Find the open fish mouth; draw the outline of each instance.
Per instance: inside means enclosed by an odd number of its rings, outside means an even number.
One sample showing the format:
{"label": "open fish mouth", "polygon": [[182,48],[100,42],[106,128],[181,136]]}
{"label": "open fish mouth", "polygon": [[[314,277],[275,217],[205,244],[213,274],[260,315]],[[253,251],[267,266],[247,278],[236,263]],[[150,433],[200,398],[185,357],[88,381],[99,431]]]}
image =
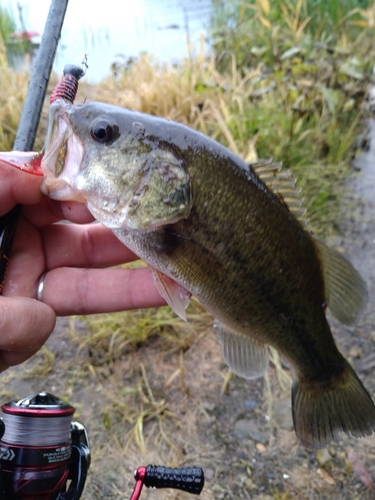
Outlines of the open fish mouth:
{"label": "open fish mouth", "polygon": [[46,141],[45,151],[41,166],[45,177],[41,187],[43,193],[54,199],[84,202],[86,200],[79,191],[74,187],[74,181],[81,169],[84,155],[84,148],[82,143],[73,131],[69,121],[68,112],[72,106],[59,98],[50,108],[49,121],[49,128]]}

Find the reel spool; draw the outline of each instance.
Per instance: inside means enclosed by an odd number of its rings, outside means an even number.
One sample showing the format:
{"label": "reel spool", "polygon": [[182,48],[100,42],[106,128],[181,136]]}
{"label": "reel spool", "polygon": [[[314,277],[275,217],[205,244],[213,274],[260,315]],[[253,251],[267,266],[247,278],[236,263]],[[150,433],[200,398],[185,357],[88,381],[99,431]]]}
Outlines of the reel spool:
{"label": "reel spool", "polygon": [[[72,421],[75,408],[46,392],[41,392],[17,401],[12,401],[2,406],[5,431],[0,441],[0,461],[2,481],[2,486],[7,499],[28,500],[71,500],[78,499],[82,492],[90,463],[90,453],[86,429],[80,424]],[[66,488],[68,480],[71,480],[68,490]]]}

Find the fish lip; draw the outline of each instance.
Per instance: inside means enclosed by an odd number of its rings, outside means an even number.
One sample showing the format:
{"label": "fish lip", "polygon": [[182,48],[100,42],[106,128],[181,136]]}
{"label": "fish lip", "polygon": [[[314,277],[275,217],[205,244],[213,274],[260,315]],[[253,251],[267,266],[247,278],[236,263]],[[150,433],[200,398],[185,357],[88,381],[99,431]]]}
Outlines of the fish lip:
{"label": "fish lip", "polygon": [[69,115],[72,105],[61,99],[59,99],[50,107],[49,120],[50,125],[48,130],[44,157],[42,161],[41,167],[45,176],[41,186],[42,192],[52,198],[62,200],[85,202],[85,198],[74,188],[74,180],[81,169],[84,155],[84,147],[82,143],[74,132],[69,120]]}

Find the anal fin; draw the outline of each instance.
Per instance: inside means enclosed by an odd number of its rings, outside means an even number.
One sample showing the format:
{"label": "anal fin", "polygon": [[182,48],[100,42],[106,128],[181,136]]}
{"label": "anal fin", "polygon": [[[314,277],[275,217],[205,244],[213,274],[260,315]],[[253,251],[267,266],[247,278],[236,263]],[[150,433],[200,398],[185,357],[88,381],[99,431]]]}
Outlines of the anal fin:
{"label": "anal fin", "polygon": [[268,367],[269,361],[269,354],[267,345],[264,344],[245,335],[234,332],[229,329],[215,319],[214,327],[218,334],[219,342],[222,348],[223,357],[225,362],[229,367],[231,371],[237,375],[246,379],[253,379],[264,375]]}

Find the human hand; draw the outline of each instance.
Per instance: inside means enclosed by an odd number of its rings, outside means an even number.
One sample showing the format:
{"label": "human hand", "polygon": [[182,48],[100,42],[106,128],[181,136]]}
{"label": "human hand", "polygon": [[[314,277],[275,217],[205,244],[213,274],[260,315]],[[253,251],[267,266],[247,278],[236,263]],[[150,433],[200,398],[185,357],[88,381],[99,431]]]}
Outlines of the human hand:
{"label": "human hand", "polygon": [[[42,178],[0,163],[0,216],[10,211],[15,204],[19,203],[23,205],[17,229],[0,304],[0,372],[27,359],[40,349],[54,328],[56,316],[98,313],[164,305],[164,301],[156,290],[151,273],[148,268],[134,269],[108,269],[108,267],[136,260],[136,256],[116,239],[110,230],[98,224],[87,224],[94,219],[82,204],[54,201],[43,197],[40,191]],[[43,276],[43,288],[40,300],[36,300],[37,290]],[[64,219],[70,220],[75,224],[55,224]]]}

